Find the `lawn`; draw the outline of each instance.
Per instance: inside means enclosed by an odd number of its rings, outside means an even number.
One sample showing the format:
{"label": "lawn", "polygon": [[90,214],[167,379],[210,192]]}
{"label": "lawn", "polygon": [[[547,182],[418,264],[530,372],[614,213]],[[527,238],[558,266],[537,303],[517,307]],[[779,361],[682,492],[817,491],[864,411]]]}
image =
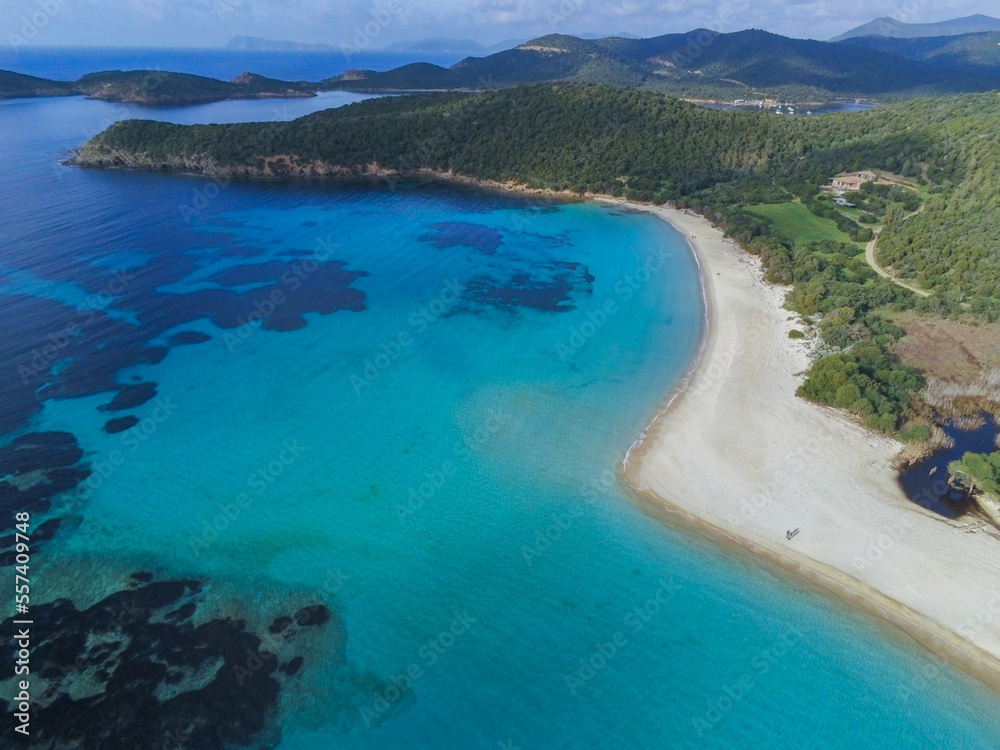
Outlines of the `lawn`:
{"label": "lawn", "polygon": [[840,230],[833,220],[817,217],[801,204],[789,202],[781,204],[766,204],[749,206],[746,210],[773,222],[775,232],[788,238],[796,244],[807,244],[814,241],[831,240],[844,243],[855,244],[851,238]]}

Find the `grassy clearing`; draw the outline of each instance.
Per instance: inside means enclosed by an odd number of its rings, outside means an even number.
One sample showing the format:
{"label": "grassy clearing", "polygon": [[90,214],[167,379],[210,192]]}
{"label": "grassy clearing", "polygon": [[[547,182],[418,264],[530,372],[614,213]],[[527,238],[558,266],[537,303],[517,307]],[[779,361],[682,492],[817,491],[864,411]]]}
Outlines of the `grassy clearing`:
{"label": "grassy clearing", "polygon": [[816,216],[800,203],[789,202],[782,204],[763,204],[746,207],[748,212],[767,219],[773,222],[775,232],[786,237],[796,244],[808,244],[815,241],[831,240],[856,245],[849,236],[840,230],[834,221]]}

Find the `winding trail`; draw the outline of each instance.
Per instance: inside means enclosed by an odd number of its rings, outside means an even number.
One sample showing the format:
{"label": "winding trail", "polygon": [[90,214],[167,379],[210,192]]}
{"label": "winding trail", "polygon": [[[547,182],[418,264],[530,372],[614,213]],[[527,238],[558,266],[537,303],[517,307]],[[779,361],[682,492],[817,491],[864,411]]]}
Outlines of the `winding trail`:
{"label": "winding trail", "polygon": [[[877,241],[882,231],[883,227],[879,227],[873,230],[873,238],[867,243],[865,253],[866,261],[876,273],[897,285],[925,298],[931,296],[931,292],[909,284],[898,279],[878,263],[876,259],[876,247]],[[904,221],[922,212],[924,208],[924,203],[919,208],[906,216],[903,220]]]}

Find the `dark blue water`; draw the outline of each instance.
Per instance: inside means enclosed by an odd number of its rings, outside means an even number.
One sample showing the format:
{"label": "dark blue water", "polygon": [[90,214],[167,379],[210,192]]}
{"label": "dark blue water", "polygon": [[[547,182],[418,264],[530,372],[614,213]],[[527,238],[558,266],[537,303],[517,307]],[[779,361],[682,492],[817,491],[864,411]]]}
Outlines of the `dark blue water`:
{"label": "dark blue water", "polygon": [[954,440],[954,445],[950,448],[936,452],[925,459],[916,463],[901,473],[899,481],[907,496],[914,502],[949,518],[957,518],[969,511],[970,505],[965,490],[953,489],[949,485],[948,465],[953,461],[962,459],[965,453],[991,453],[996,450],[999,428],[991,414],[983,414],[984,423],[976,429],[962,429],[950,422],[944,426],[945,433]]}
{"label": "dark blue water", "polygon": [[[685,367],[700,338],[703,310],[696,269],[681,235],[652,217],[593,204],[562,204],[410,183],[363,187],[304,181],[228,182],[174,175],[76,169],[59,161],[89,134],[133,110],[75,98],[0,102],[0,501],[0,550],[10,549],[13,512],[31,512],[35,689],[35,730],[64,747],[136,750],[171,748],[554,748],[995,749],[1000,746],[997,697],[883,626],[758,565],[660,524],[639,511],[616,479],[621,457]],[[153,113],[177,122],[273,119],[273,102],[256,101]],[[5,719],[0,747],[17,747]]]}
{"label": "dark blue water", "polygon": [[0,48],[0,69],[56,80],[75,80],[84,74],[108,70],[132,70],[141,69],[188,73],[230,81],[245,71],[284,80],[299,80],[318,81],[339,75],[350,69],[385,71],[419,60],[448,68],[466,56],[459,54],[411,53],[359,52],[352,50],[329,52],[287,52],[235,51],[219,49],[169,49],[147,48],[98,49],[90,48],[52,48],[30,45],[15,48],[5,45]]}

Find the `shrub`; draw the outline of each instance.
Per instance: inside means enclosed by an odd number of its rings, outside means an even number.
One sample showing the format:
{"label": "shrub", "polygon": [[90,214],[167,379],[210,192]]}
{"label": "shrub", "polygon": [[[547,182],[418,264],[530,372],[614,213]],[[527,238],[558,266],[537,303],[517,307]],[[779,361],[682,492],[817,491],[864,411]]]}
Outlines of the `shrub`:
{"label": "shrub", "polygon": [[931,436],[930,430],[925,425],[918,423],[914,423],[900,432],[899,437],[903,442],[912,443],[920,442],[928,440]]}

